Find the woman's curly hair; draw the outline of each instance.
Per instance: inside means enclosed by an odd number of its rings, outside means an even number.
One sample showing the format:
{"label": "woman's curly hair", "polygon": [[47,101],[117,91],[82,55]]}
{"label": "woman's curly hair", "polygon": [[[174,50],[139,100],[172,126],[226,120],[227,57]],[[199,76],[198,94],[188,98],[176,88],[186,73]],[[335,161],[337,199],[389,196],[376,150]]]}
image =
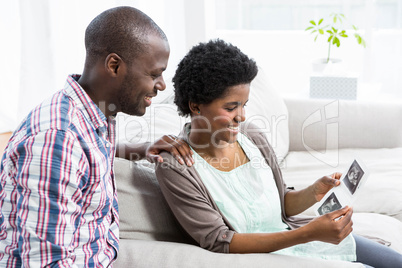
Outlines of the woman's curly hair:
{"label": "woman's curly hair", "polygon": [[216,99],[223,97],[227,88],[233,86],[251,83],[257,74],[258,68],[255,61],[242,52],[235,46],[222,40],[212,40],[206,43],[201,43],[193,47],[181,61],[178,66],[173,81],[175,96],[174,102],[178,106],[179,114],[186,116],[190,115],[189,101],[199,104],[207,104]]}

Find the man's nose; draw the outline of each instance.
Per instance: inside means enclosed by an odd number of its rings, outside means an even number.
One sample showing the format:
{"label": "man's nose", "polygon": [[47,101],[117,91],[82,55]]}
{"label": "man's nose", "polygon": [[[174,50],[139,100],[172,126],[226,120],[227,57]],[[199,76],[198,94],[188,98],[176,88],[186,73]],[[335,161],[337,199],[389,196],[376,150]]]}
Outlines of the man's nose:
{"label": "man's nose", "polygon": [[160,76],[158,80],[155,85],[155,87],[157,90],[162,91],[166,89],[166,84],[163,78],[163,76]]}

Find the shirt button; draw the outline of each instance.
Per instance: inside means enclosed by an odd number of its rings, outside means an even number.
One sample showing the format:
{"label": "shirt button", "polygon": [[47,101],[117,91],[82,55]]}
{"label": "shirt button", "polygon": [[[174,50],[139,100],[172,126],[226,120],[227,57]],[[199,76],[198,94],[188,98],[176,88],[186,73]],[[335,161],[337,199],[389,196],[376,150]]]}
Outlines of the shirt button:
{"label": "shirt button", "polygon": [[107,142],[106,145],[107,148],[110,146]]}
{"label": "shirt button", "polygon": [[223,239],[227,238],[227,235],[225,234],[223,235],[222,236]]}

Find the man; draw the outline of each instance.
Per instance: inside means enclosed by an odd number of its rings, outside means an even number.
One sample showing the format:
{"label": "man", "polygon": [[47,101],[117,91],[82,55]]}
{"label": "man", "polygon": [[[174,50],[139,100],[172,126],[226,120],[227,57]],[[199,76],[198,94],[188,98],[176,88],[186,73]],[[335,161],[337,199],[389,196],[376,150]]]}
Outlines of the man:
{"label": "man", "polygon": [[[54,267],[106,267],[117,258],[119,217],[113,167],[115,152],[115,126],[114,117],[118,111],[134,115],[143,115],[158,91],[166,88],[162,73],[166,69],[170,50],[165,34],[149,17],[137,9],[129,7],[118,7],[103,12],[90,23],[85,33],[86,59],[82,76],[77,75],[69,76],[65,88],[35,108],[25,119],[11,137],[1,162],[0,173],[0,267],[42,267],[48,265]],[[126,157],[133,153],[141,158],[145,156],[152,161],[164,161],[158,155],[161,150],[169,150],[183,163],[182,156],[191,165],[191,151],[181,142],[166,135],[152,146],[144,145],[130,151],[128,146],[118,146],[117,153],[124,148]]]}

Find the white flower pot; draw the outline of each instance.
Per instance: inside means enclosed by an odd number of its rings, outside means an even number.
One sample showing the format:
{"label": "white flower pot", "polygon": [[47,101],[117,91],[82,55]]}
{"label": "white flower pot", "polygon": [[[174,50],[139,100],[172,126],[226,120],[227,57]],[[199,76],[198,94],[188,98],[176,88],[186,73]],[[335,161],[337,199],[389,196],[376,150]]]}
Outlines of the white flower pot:
{"label": "white flower pot", "polygon": [[312,68],[313,72],[317,74],[328,75],[336,75],[342,72],[342,60],[340,59],[331,59],[327,62],[327,58],[320,58],[322,59],[317,59],[312,62]]}

